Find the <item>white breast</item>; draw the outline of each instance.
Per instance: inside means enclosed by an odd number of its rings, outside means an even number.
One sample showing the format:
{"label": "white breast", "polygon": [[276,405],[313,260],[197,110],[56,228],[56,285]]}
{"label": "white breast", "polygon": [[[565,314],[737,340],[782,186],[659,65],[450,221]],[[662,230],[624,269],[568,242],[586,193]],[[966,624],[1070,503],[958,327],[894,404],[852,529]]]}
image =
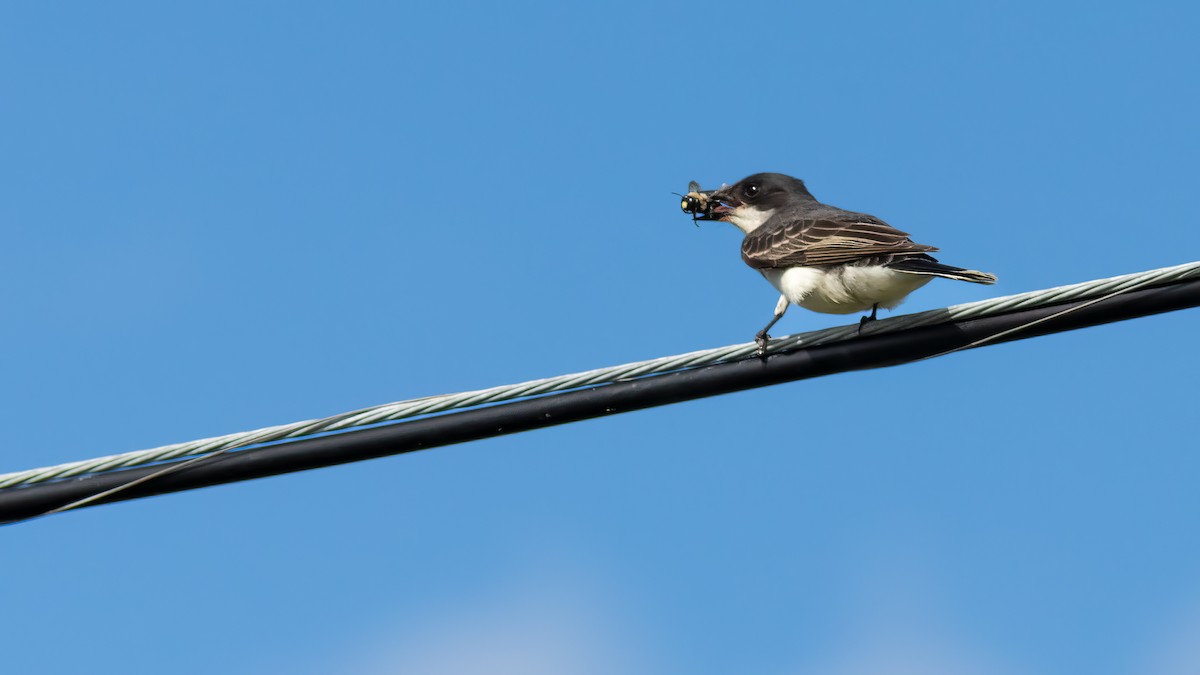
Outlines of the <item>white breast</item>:
{"label": "white breast", "polygon": [[790,302],[810,310],[824,313],[843,314],[868,311],[875,305],[889,309],[899,305],[909,293],[929,282],[932,277],[899,272],[880,266],[828,266],[824,267],[795,267],[783,269],[763,269],[762,273]]}

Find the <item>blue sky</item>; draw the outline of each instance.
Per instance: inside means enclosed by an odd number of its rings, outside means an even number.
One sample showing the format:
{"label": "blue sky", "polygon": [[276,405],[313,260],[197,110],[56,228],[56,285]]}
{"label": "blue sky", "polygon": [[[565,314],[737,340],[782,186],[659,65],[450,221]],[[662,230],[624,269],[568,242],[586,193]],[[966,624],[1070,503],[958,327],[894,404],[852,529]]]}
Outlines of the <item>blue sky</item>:
{"label": "blue sky", "polygon": [[[802,176],[821,200],[874,214],[942,249],[942,261],[997,273],[997,287],[935,281],[898,311],[913,311],[1191,261],[1200,249],[1195,213],[1200,15],[1188,4],[1007,3],[517,4],[11,2],[0,11],[0,203],[5,470],[16,470],[298,420],[404,398],[500,384],[749,340],[770,315],[777,294],[739,260],[737,231],[722,224],[694,228],[672,195],[694,178],[708,187],[766,169]],[[836,675],[875,673],[1193,673],[1200,667],[1200,541],[1195,536],[1195,339],[1200,313],[1191,311],[974,351],[899,368],[848,374],[423,453],[86,510],[3,529],[0,630],[12,672],[249,673],[742,673]],[[857,320],[792,310],[777,335]]]}

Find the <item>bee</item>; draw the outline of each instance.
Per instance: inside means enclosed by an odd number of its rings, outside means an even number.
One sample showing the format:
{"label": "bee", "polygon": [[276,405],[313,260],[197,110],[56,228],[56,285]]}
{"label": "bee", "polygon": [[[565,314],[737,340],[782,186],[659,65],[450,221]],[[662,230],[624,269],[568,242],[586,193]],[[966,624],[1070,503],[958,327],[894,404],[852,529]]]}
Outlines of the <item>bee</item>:
{"label": "bee", "polygon": [[688,192],[685,196],[674,193],[681,197],[681,208],[683,212],[690,214],[697,227],[699,227],[698,221],[711,215],[710,211],[713,205],[708,198],[712,191],[702,191],[698,182],[692,180],[688,185]]}

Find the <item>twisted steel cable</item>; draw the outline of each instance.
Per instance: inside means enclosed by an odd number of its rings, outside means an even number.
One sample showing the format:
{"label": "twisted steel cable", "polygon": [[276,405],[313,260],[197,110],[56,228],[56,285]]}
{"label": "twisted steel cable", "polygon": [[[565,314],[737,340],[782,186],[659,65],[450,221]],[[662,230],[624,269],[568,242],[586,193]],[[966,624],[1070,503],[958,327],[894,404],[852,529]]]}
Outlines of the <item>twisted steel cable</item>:
{"label": "twisted steel cable", "polygon": [[[0,475],[0,489],[27,485],[217,453],[282,440],[356,428],[563,391],[606,384],[748,358],[755,358],[757,347],[751,342],[473,391],[409,399],[327,417],[74,462]],[[999,315],[1009,312],[1077,300],[1100,298],[1148,287],[1200,278],[1200,261],[1187,264],[985,300],[880,320],[867,325],[864,334],[874,335],[974,318]],[[772,341],[767,352],[778,353],[855,338],[859,335],[857,324],[796,334]]]}

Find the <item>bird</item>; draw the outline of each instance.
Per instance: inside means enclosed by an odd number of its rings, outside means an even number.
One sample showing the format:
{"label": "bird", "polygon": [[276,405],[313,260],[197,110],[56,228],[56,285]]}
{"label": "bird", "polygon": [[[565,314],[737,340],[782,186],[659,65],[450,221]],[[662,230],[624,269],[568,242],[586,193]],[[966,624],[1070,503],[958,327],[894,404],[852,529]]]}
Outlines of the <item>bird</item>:
{"label": "bird", "polygon": [[759,356],[764,356],[771,337],[768,332],[784,315],[791,303],[819,313],[844,314],[871,311],[860,319],[859,330],[875,319],[879,308],[894,309],[911,293],[936,277],[993,285],[998,277],[988,273],[942,264],[929,254],[940,249],[911,241],[910,235],[871,215],[846,210],[817,201],[801,179],[778,173],[758,173],[716,190],[704,191],[693,181],[681,205],[694,219],[730,222],[744,233],[741,249],[742,260],[760,273],[781,293],[770,322],[754,336]]}

